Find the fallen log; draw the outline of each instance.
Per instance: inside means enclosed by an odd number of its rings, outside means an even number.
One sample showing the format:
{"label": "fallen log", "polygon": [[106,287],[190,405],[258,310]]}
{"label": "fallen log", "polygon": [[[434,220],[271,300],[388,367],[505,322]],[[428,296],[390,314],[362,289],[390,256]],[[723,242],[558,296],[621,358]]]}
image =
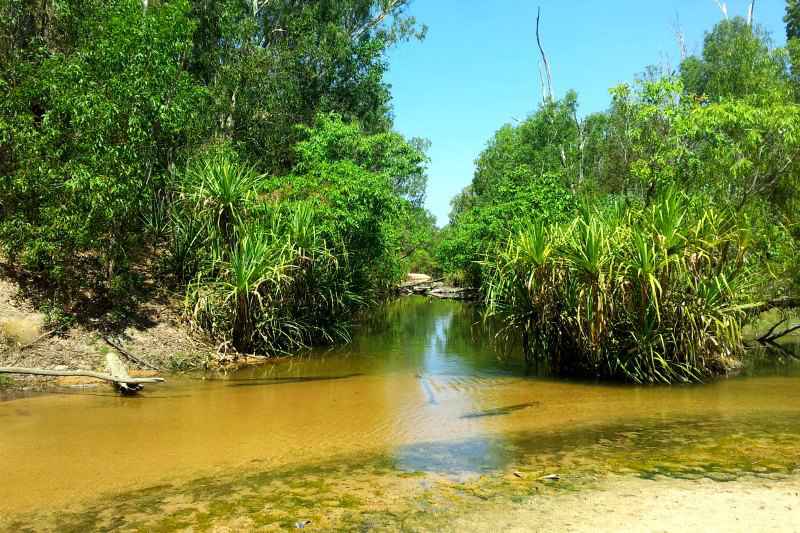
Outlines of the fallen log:
{"label": "fallen log", "polygon": [[404,282],[397,287],[400,289],[411,289],[418,286],[423,285],[430,284],[430,285],[441,282],[446,278],[443,277],[435,279],[431,279],[420,281]]}
{"label": "fallen log", "polygon": [[116,380],[115,385],[121,394],[134,394],[140,391],[144,386],[140,383],[132,383],[126,367],[117,354],[113,352],[106,353],[106,367],[108,371]]}
{"label": "fallen log", "polygon": [[138,378],[135,377],[119,378],[112,375],[98,372],[83,370],[55,370],[26,368],[8,367],[0,367],[0,374],[40,375],[40,376],[63,377],[84,377],[93,378],[113,383],[137,384],[160,383],[166,382],[163,378],[154,377]]}

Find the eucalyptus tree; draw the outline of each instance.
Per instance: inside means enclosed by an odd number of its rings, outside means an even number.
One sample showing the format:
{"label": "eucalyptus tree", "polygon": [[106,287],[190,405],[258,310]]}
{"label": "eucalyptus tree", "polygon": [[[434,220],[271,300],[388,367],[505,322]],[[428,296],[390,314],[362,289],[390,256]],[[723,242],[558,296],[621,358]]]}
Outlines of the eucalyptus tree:
{"label": "eucalyptus tree", "polygon": [[794,39],[800,38],[800,1],[796,0],[786,0],[786,14],[783,21],[786,23],[786,31],[787,41]]}
{"label": "eucalyptus tree", "polygon": [[[246,167],[258,174],[287,175],[298,160],[294,147],[304,134],[299,126],[311,126],[319,112],[336,111],[348,121],[358,121],[367,132],[384,135],[374,156],[392,158],[386,151],[398,147],[411,157],[418,153],[391,135],[390,93],[383,79],[387,67],[386,52],[390,46],[425,33],[407,13],[408,0],[152,0],[43,0],[0,0],[0,241],[11,260],[62,285],[93,286],[101,291],[111,289],[121,295],[133,286],[130,267],[155,239],[150,233],[164,234],[164,206],[181,191],[174,178],[188,161],[219,142],[227,143]],[[394,169],[397,193],[420,203],[424,188],[424,172]],[[227,228],[225,240],[232,245],[231,218],[235,211],[219,189],[220,223]],[[194,242],[192,217],[182,217],[180,227],[189,230],[183,242]]]}
{"label": "eucalyptus tree", "polygon": [[409,0],[277,0],[266,2],[234,0],[215,2],[197,0],[192,3],[192,12],[198,24],[189,69],[209,86],[215,99],[215,121],[249,159],[256,161],[263,170],[280,173],[288,171],[293,163],[291,149],[299,138],[295,124],[311,125],[317,113],[335,111],[347,119],[356,119],[369,132],[387,131],[390,127],[390,93],[382,78],[387,68],[385,53],[389,47],[406,39],[423,36],[425,30],[406,14]]}
{"label": "eucalyptus tree", "polygon": [[790,93],[786,75],[787,66],[783,52],[773,48],[769,34],[760,26],[751,24],[741,17],[737,17],[719,22],[705,37],[701,56],[692,56],[683,61],[680,68],[681,76],[687,91],[692,94],[706,97],[714,101],[729,97],[742,97],[756,95],[768,95],[772,98],[786,99]]}

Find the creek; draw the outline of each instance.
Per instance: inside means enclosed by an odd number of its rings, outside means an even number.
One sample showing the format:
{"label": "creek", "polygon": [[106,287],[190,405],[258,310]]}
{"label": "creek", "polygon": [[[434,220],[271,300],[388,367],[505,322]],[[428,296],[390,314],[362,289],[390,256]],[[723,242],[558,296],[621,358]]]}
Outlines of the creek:
{"label": "creek", "polygon": [[[357,326],[351,344],[236,372],[171,377],[164,386],[150,386],[138,397],[118,397],[110,389],[98,388],[0,401],[0,529],[84,530],[93,529],[173,530],[178,529],[300,527],[298,520],[312,520],[307,527],[400,529],[432,527],[462,506],[472,508],[487,501],[517,503],[548,490],[575,490],[608,474],[653,479],[664,477],[726,481],[749,475],[780,480],[797,474],[800,467],[800,366],[752,363],[740,377],[694,386],[651,387],[566,381],[529,375],[514,348],[501,348],[470,304],[408,296],[384,306]],[[537,482],[548,474],[558,474],[559,482]]]}

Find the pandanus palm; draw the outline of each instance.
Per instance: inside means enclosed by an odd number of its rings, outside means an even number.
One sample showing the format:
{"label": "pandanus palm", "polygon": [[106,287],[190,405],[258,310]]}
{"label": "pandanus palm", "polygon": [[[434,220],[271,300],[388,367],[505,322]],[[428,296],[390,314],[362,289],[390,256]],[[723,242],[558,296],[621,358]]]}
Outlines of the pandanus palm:
{"label": "pandanus palm", "polygon": [[251,200],[257,193],[264,177],[252,167],[242,165],[223,155],[219,155],[202,160],[189,167],[186,178],[187,192],[197,205],[199,211],[205,211],[212,215],[212,226],[221,239],[225,248],[232,251],[235,247],[234,233],[236,226],[243,223],[247,209],[251,204]]}
{"label": "pandanus palm", "polygon": [[526,346],[539,350],[532,358],[547,358],[553,371],[620,378],[637,382],[675,382],[700,380],[741,350],[741,325],[743,316],[736,306],[744,298],[751,275],[746,264],[751,260],[746,241],[730,217],[710,207],[691,211],[681,195],[672,191],[650,208],[631,206],[624,211],[616,207],[585,212],[578,220],[567,226],[531,230],[511,237],[503,249],[483,264],[490,277],[486,286],[487,316],[501,318],[510,330],[519,331]]}

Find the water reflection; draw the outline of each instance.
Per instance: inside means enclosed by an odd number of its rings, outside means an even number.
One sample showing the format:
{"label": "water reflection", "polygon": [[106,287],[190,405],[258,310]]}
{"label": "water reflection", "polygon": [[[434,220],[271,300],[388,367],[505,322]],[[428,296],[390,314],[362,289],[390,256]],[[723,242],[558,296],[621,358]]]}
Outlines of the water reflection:
{"label": "water reflection", "polygon": [[[742,377],[699,386],[665,387],[636,387],[560,381],[527,377],[520,356],[498,354],[490,332],[480,330],[475,308],[458,303],[407,297],[366,318],[349,345],[330,350],[320,350],[286,361],[234,373],[173,379],[163,387],[147,389],[140,399],[101,394],[51,395],[0,403],[0,458],[4,479],[0,487],[0,513],[60,505],[166,482],[175,483],[222,471],[256,468],[276,472],[345,456],[353,463],[380,456],[401,472],[436,472],[461,476],[522,465],[568,464],[570,456],[581,461],[657,470],[670,462],[712,469],[715,456],[722,465],[746,465],[765,450],[778,450],[787,457],[800,457],[800,365],[777,365],[774,357],[755,358]],[[650,465],[649,457],[672,457]]]}

